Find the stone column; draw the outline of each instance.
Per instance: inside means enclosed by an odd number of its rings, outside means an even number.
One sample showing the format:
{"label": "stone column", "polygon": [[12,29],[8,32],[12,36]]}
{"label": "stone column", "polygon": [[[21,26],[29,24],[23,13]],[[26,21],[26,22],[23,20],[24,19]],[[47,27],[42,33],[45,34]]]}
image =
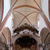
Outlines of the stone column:
{"label": "stone column", "polygon": [[37,50],[40,50],[39,46],[37,44]]}
{"label": "stone column", "polygon": [[45,50],[48,50],[47,44]]}
{"label": "stone column", "polygon": [[40,50],[43,50],[43,46],[44,45],[40,44],[39,45]]}
{"label": "stone column", "polygon": [[12,44],[10,44],[10,46],[9,50],[12,50],[14,45]]}
{"label": "stone column", "polygon": [[2,49],[5,50],[5,48]]}

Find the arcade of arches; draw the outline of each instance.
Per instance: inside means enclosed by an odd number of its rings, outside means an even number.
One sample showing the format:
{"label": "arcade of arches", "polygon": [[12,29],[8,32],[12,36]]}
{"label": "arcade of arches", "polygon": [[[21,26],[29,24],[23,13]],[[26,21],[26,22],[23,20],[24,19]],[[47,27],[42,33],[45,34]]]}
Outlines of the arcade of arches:
{"label": "arcade of arches", "polygon": [[50,50],[50,0],[0,0],[0,50]]}

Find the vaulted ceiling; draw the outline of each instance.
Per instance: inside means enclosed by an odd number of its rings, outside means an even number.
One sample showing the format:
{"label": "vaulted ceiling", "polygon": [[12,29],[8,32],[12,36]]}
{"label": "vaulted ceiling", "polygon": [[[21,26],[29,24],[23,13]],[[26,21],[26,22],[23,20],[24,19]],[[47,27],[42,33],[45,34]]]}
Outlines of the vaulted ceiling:
{"label": "vaulted ceiling", "polygon": [[[20,25],[24,23],[28,23],[28,24],[33,25],[34,24],[37,27],[37,19],[39,14],[38,14],[36,9],[39,9],[38,5],[41,7],[41,0],[17,0],[16,4],[14,5],[14,7],[12,8],[13,9],[13,8],[17,8],[17,9],[14,9],[13,16],[14,16],[14,21],[17,21],[13,23],[15,24],[15,28],[17,25]],[[13,3],[15,3],[16,0],[11,0],[11,7],[13,5]],[[37,5],[37,4],[39,4]]]}

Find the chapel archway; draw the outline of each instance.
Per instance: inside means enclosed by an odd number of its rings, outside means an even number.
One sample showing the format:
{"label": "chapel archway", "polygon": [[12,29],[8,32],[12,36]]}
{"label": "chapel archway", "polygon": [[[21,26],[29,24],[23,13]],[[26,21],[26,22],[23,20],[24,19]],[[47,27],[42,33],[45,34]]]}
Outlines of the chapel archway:
{"label": "chapel archway", "polygon": [[26,23],[24,23],[24,24],[18,27],[14,30],[14,35],[12,37],[12,42],[11,42],[13,45],[13,50],[15,49],[15,50],[19,49],[17,50],[24,50],[22,49],[26,50],[25,49],[29,50],[33,49],[31,50],[35,49],[33,50],[38,50],[40,44],[41,47],[42,42],[41,44],[41,40],[40,37],[36,34],[38,34],[38,30],[33,26],[33,27]]}
{"label": "chapel archway", "polygon": [[23,37],[19,37],[15,42],[14,45],[13,50],[36,50],[37,48],[37,41],[33,38],[29,36],[21,36]]}

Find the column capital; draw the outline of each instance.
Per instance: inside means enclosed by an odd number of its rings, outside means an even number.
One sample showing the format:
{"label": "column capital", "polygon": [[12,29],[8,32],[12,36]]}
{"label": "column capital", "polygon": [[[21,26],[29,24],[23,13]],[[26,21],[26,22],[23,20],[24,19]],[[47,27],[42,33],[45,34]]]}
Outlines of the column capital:
{"label": "column capital", "polygon": [[39,47],[43,47],[43,45],[41,44],[39,44]]}
{"label": "column capital", "polygon": [[43,44],[39,44],[39,46],[40,50],[43,50]]}

